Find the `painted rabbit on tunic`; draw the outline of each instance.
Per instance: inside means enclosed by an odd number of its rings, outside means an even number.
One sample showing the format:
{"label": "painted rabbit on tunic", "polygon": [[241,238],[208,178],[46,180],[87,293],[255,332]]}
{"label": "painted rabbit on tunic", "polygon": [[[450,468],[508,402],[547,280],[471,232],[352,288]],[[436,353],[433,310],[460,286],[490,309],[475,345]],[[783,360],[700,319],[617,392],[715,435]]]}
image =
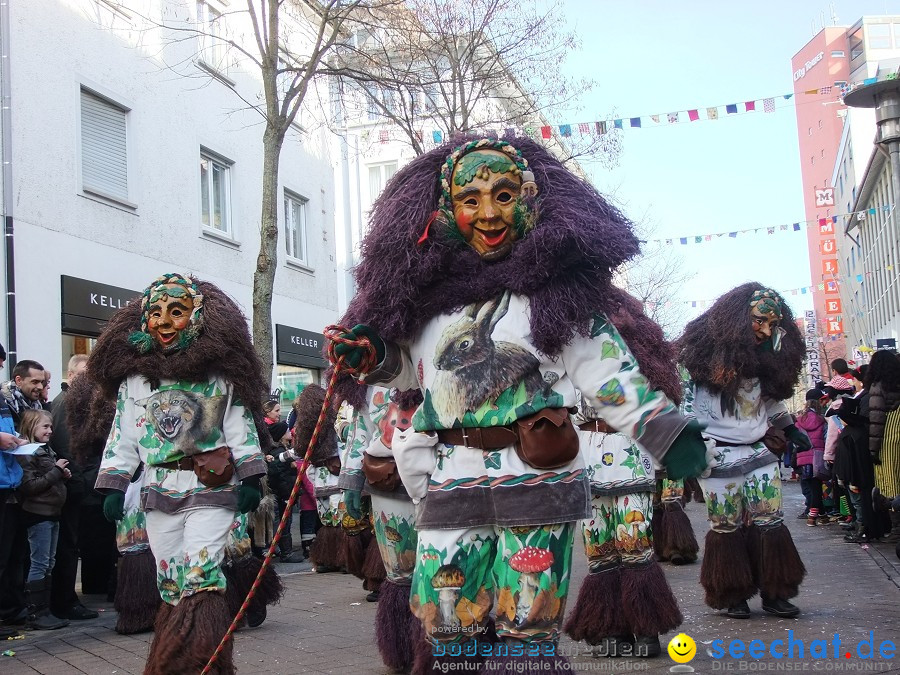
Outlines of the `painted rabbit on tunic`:
{"label": "painted rabbit on tunic", "polygon": [[493,340],[492,334],[499,321],[507,314],[511,294],[507,291],[500,296],[486,302],[469,305],[461,318],[444,329],[435,349],[434,364],[438,371],[432,387],[432,402],[441,422],[449,427],[467,412],[476,410],[489,400],[494,400],[501,392],[524,381],[529,399],[544,386],[536,356],[519,345],[509,342]]}

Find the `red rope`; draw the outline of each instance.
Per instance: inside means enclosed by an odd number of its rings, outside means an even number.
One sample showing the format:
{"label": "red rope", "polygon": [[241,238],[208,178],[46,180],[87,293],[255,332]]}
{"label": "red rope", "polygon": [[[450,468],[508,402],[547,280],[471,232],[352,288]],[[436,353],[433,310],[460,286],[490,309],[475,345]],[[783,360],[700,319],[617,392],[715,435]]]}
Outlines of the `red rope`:
{"label": "red rope", "polygon": [[[297,470],[297,477],[273,539],[264,558],[260,569],[248,593],[237,614],[219,644],[200,674],[207,675],[241,621],[273,557],[276,546],[279,541],[299,492],[313,450],[324,422],[337,378],[341,370],[354,374],[365,373],[373,369],[377,362],[375,349],[367,338],[349,340],[342,337],[348,330],[338,325],[330,325],[323,332],[329,341],[328,356],[334,368],[326,389],[325,399],[321,409],[311,438],[301,463]],[[337,357],[334,351],[335,344],[345,344],[366,350],[361,364],[356,369],[344,365],[344,356]]]}

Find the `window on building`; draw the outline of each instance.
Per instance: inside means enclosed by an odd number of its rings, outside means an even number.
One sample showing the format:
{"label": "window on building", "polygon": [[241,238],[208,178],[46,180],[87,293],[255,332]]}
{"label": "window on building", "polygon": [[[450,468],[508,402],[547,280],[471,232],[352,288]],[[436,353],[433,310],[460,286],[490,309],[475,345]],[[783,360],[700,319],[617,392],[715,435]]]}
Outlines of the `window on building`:
{"label": "window on building", "polygon": [[216,70],[225,71],[225,65],[224,18],[222,13],[208,2],[202,0],[197,2],[197,17],[199,45],[198,56],[203,63]]}
{"label": "window on building", "polygon": [[388,163],[378,164],[369,166],[369,205],[371,206],[380,194],[387,182],[397,171],[397,162],[390,162]]}
{"label": "window on building", "polygon": [[808,135],[811,136],[813,131],[811,126],[810,128],[809,126],[808,131]]}
{"label": "window on building", "polygon": [[821,151],[821,157],[824,158],[825,156],[825,151],[823,148]]}
{"label": "window on building", "polygon": [[284,198],[284,214],[286,250],[287,256],[291,259],[307,264],[308,260],[306,228],[306,208],[308,200],[285,191]]}
{"label": "window on building", "polygon": [[81,92],[81,169],[82,189],[101,196],[119,200],[128,200],[129,195],[127,149],[127,110],[82,87]]}
{"label": "window on building", "polygon": [[862,28],[860,28],[849,36],[850,54],[851,62],[862,56],[864,52],[863,43],[863,37]]}
{"label": "window on building", "polygon": [[831,53],[831,57],[834,58],[844,58],[846,53],[842,50],[832,50]]}
{"label": "window on building", "polygon": [[233,237],[232,227],[230,215],[230,162],[201,151],[200,160],[201,221],[203,228]]}
{"label": "window on building", "polygon": [[891,24],[868,24],[868,47],[872,49],[889,49],[892,47]]}
{"label": "window on building", "polygon": [[812,157],[811,155],[810,160],[811,165],[814,165],[815,162],[814,161],[815,159],[813,155]]}
{"label": "window on building", "polygon": [[374,121],[380,118],[380,108],[377,103],[379,95],[378,89],[367,88],[366,91],[367,115],[369,121]]}
{"label": "window on building", "polygon": [[823,121],[820,119],[818,122],[818,128],[821,129],[823,128]]}

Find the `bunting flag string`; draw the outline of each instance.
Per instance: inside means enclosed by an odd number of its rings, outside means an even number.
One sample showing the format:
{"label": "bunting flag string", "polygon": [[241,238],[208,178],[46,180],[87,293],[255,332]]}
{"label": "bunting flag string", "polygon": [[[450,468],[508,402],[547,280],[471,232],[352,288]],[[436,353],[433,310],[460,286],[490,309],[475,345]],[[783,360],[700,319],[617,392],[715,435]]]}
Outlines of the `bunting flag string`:
{"label": "bunting flag string", "polygon": [[[861,283],[866,277],[870,277],[880,272],[892,272],[896,269],[894,265],[888,265],[860,274],[856,274],[830,280],[813,285],[789,289],[778,289],[782,296],[797,296],[811,294],[817,290],[832,293],[837,292],[837,287],[852,279]],[[658,302],[647,301],[645,304],[652,309],[658,307],[670,307],[676,305],[687,305],[693,308],[706,308],[714,303],[715,299],[707,300],[685,300]]]}
{"label": "bunting flag string", "polygon": [[[677,245],[700,244],[723,239],[733,239],[741,235],[765,233],[771,235],[777,232],[797,232],[809,227],[827,228],[826,232],[830,232],[833,225],[844,219],[864,220],[869,216],[876,215],[878,208],[874,207],[859,211],[837,214],[822,218],[798,221],[791,223],[772,226],[760,226],[732,231],[693,235],[668,237],[648,240],[644,243],[667,245]],[[880,209],[886,212],[890,210],[891,205],[883,205]]]}
{"label": "bunting flag string", "polygon": [[[666,126],[674,124],[688,124],[699,121],[713,121],[737,115],[761,111],[765,114],[774,113],[778,108],[776,101],[789,101],[795,97],[794,92],[781,95],[748,100],[742,102],[703,107],[664,113],[622,117],[590,122],[582,122],[553,125],[539,125],[500,129],[496,128],[480,128],[471,130],[492,137],[522,133],[536,140],[549,140],[556,134],[565,138],[577,136],[601,136],[615,129],[640,129]],[[395,129],[378,131],[377,140],[381,143],[403,138],[405,134]],[[833,86],[824,86],[796,93],[802,95],[831,95]],[[430,139],[434,146],[443,143],[444,133],[437,129],[431,131]],[[842,94],[851,88],[845,83],[838,83]],[[423,129],[417,135],[427,137]],[[876,78],[869,78],[866,83]]]}

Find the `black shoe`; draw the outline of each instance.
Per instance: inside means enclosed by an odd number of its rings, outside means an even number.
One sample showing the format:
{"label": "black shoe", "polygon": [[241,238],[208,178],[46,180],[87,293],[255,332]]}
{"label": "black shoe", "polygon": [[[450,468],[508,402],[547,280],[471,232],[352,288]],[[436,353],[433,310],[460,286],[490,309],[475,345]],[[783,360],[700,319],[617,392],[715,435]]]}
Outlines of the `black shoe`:
{"label": "black shoe", "polygon": [[265,605],[260,609],[248,609],[245,614],[247,625],[252,628],[260,627],[267,617],[267,610]]}
{"label": "black shoe", "polygon": [[777,598],[773,599],[769,599],[763,598],[762,605],[763,610],[780,617],[790,618],[798,616],[801,613],[799,608],[786,600]]}
{"label": "black shoe", "polygon": [[804,519],[808,518],[809,514],[809,510],[804,510],[802,513],[798,514],[797,519],[803,520]]}
{"label": "black shoe", "polygon": [[366,597],[366,601],[369,602],[378,602],[380,596],[380,592],[378,591],[371,591]]}
{"label": "black shoe", "polygon": [[327,573],[338,572],[342,570],[338,567],[334,566],[322,565],[317,565],[315,568],[315,572],[320,573]]}
{"label": "black shoe", "polygon": [[891,511],[891,500],[882,495],[878,487],[874,487],[872,490],[872,501],[873,509],[877,512],[887,512]]}
{"label": "black shoe", "polygon": [[5,616],[0,623],[9,626],[20,626],[24,625],[29,613],[27,608],[23,608],[15,612]]}
{"label": "black shoe", "polygon": [[739,619],[746,619],[750,618],[751,614],[748,603],[744,600],[728,608],[726,612],[726,615],[732,618]]}
{"label": "black shoe", "polygon": [[52,613],[62,619],[74,620],[76,621],[94,619],[99,617],[99,613],[93,610],[90,610],[80,603],[78,603],[65,610]]}
{"label": "black shoe", "polygon": [[20,633],[16,630],[11,628],[4,627],[0,627],[0,641],[5,640],[12,640],[20,637]]}
{"label": "black shoe", "polygon": [[300,563],[305,562],[306,558],[301,551],[294,551],[280,556],[280,562],[285,563]]}
{"label": "black shoe", "polygon": [[652,635],[650,636],[636,636],[634,648],[634,656],[638,658],[655,658],[661,654],[661,646],[658,635]]}

